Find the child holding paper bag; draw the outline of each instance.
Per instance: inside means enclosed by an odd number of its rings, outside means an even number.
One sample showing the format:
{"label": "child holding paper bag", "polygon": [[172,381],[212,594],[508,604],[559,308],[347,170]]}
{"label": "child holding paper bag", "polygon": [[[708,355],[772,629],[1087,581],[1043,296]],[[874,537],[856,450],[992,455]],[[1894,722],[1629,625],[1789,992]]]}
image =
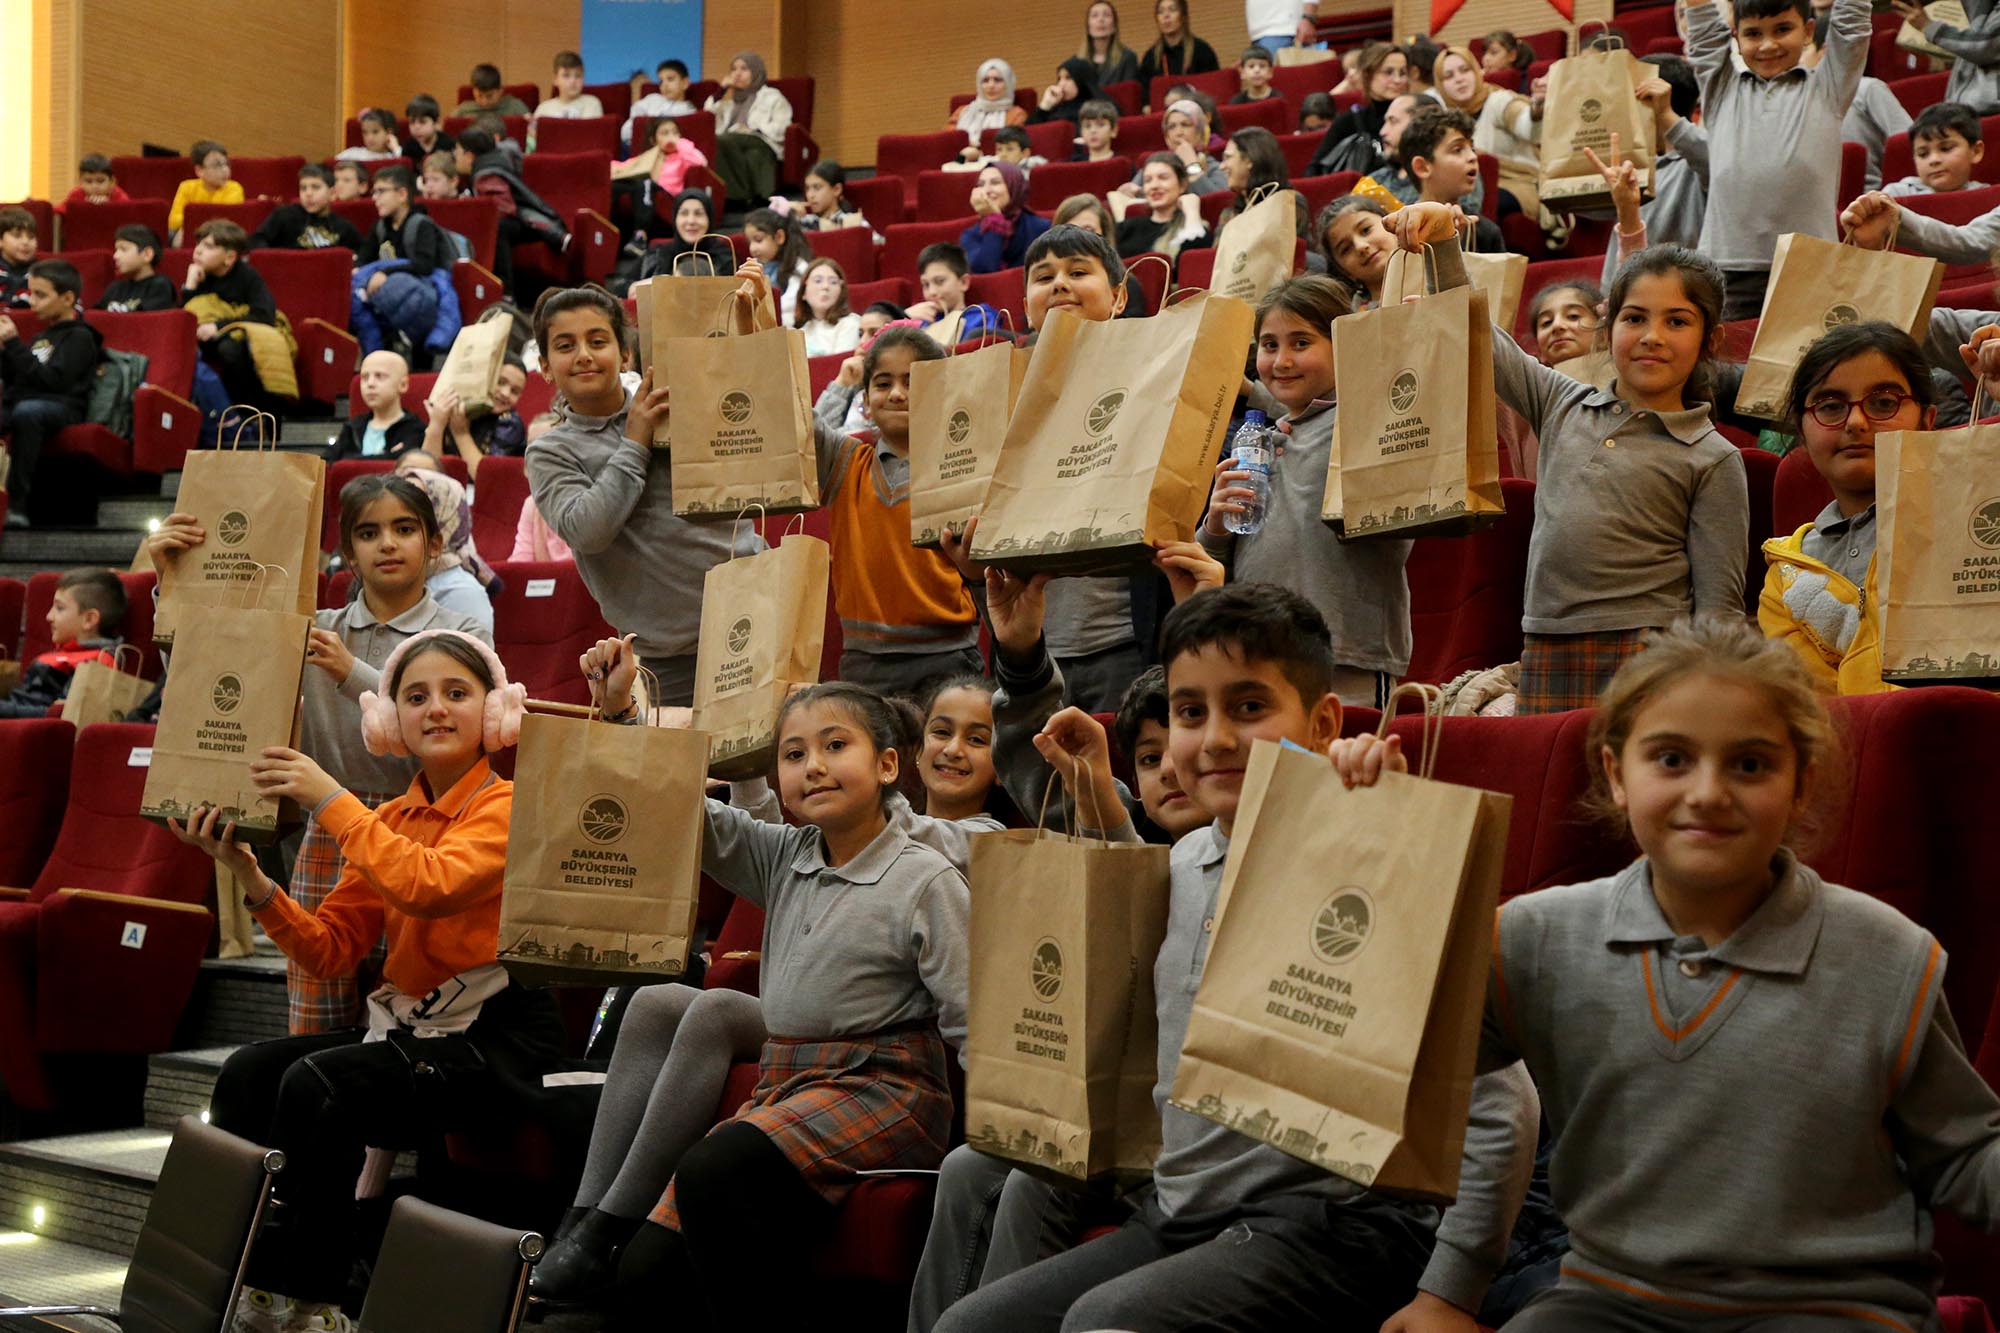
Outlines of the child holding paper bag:
{"label": "child holding paper bag", "polygon": [[[1538,438],[1535,532],[1531,543],[1523,625],[1525,636],[1518,710],[1522,714],[1588,707],[1622,661],[1638,651],[1641,633],[1689,613],[1742,613],[1749,532],[1748,486],[1740,452],[1715,429],[1710,416],[1715,357],[1722,337],[1723,275],[1708,258],[1680,247],[1658,245],[1623,265],[1607,299],[1614,384],[1603,391],[1538,363],[1500,329],[1493,338],[1494,384],[1500,401],[1521,415]],[[1442,289],[1466,283],[1455,243],[1455,208],[1417,203],[1388,219],[1404,250],[1419,251],[1431,243]]]}
{"label": "child holding paper bag", "polygon": [[[1941,989],[1946,959],[1933,936],[1881,901],[1821,880],[1791,849],[1842,756],[1830,719],[1792,652],[1734,619],[1677,623],[1617,672],[1588,735],[1600,811],[1627,827],[1644,855],[1613,878],[1517,896],[1498,913],[1479,1068],[1527,1064],[1549,1118],[1555,1200],[1573,1235],[1559,1282],[1506,1324],[1506,1330],[1938,1327],[1928,1211],[1941,1207],[1992,1230],[2000,1181],[2000,1100],[1967,1059]],[[1473,1333],[1477,1283],[1452,1292],[1429,1280],[1384,1333]],[[1334,746],[1335,763],[1354,784],[1406,767],[1396,740],[1364,736]],[[1498,1210],[1475,1222],[1461,1200],[1441,1228],[1440,1254],[1504,1245]],[[1518,1179],[1519,1170],[1494,1161],[1487,1170]]]}
{"label": "child holding paper bag", "polygon": [[[1475,1088],[1459,1208],[1503,1239],[1465,1271],[1456,1251],[1431,1260],[1437,1209],[1375,1194],[1245,1135],[1174,1107],[1167,1102],[1213,931],[1217,900],[1251,746],[1260,737],[1324,751],[1340,733],[1341,703],[1331,691],[1335,662],[1328,628],[1308,601],[1272,584],[1239,584],[1197,593],[1168,614],[1161,633],[1171,713],[1169,745],[1180,780],[1215,822],[1182,838],[1172,854],[1168,932],[1154,968],[1159,1036],[1157,1104],[1163,1115],[1163,1147],[1153,1173],[1155,1189],[1117,1232],[984,1286],[946,1311],[937,1333],[1055,1333],[1059,1329],[1370,1327],[1390,1314],[1422,1276],[1456,1293],[1500,1262],[1510,1215],[1499,1212],[1510,1192],[1473,1164],[1532,1154],[1537,1117],[1522,1080],[1501,1074]],[[1064,776],[1081,808],[1121,809],[1110,779],[1102,729],[1086,714],[1072,708],[1052,718],[1036,746]],[[1106,837],[1136,841],[1129,818]]]}

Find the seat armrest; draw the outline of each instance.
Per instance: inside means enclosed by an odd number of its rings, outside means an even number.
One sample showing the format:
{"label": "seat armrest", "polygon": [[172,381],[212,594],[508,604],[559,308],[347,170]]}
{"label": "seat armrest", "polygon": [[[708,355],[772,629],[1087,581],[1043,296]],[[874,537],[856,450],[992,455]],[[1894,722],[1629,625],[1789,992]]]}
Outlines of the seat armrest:
{"label": "seat armrest", "polygon": [[134,466],[137,471],[157,475],[182,469],[187,453],[198,445],[202,413],[194,404],[162,387],[148,383],[140,386],[134,397]]}

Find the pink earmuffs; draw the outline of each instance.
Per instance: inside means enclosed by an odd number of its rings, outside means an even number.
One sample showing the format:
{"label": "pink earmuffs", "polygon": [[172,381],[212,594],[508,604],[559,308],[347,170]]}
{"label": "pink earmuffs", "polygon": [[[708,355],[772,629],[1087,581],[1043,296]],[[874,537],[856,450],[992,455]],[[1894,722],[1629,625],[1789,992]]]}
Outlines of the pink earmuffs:
{"label": "pink earmuffs", "polygon": [[[392,681],[401,663],[413,648],[425,648],[439,638],[450,637],[471,645],[483,659],[495,682],[484,703],[483,746],[489,754],[517,743],[527,696],[524,685],[509,683],[502,663],[489,645],[471,635],[453,629],[421,632],[395,647],[380,671],[380,681]],[[360,700],[363,739],[369,754],[407,757],[410,752],[401,731],[401,725],[395,698],[366,690]]]}

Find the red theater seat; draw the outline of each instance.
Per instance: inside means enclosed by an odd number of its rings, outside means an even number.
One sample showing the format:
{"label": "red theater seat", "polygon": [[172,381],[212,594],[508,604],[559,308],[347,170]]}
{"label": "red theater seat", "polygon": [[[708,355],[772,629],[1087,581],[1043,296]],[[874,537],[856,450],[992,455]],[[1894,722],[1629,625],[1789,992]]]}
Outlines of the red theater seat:
{"label": "red theater seat", "polygon": [[523,458],[518,457],[489,455],[481,460],[472,505],[473,536],[476,549],[490,564],[506,561],[511,555],[521,510],[529,495]]}
{"label": "red theater seat", "polygon": [[514,562],[494,565],[506,588],[494,601],[494,644],[512,680],[522,683],[531,698],[583,704],[589,702],[588,687],[577,668],[578,657],[597,641],[613,634],[572,562]]}
{"label": "red theater seat", "polygon": [[620,245],[617,229],[609,222],[610,202],[609,170],[613,154],[603,151],[572,153],[537,152],[523,159],[522,173],[526,184],[558,212],[573,235],[567,251],[558,255],[541,242],[514,247],[515,266],[541,270],[558,281],[600,280],[611,272],[617,261]]}
{"label": "red theater seat", "polygon": [[181,469],[187,452],[198,443],[201,414],[190,400],[196,358],[195,317],[184,309],[162,311],[115,313],[91,310],[85,314],[89,323],[98,330],[107,346],[147,357],[146,381],[134,395],[131,457],[133,470],[153,475]]}
{"label": "red theater seat", "polygon": [[575,153],[598,152],[620,157],[619,132],[623,124],[624,116],[607,115],[602,117],[573,119],[547,117],[538,119],[533,130],[536,153]]}
{"label": "red theater seat", "polygon": [[1580,282],[1597,286],[1603,265],[1602,254],[1531,262],[1527,267],[1523,282],[1520,305],[1514,327],[1517,342],[1532,350],[1533,342],[1529,316],[1535,296],[1545,288]]}
{"label": "red theater seat", "polygon": [[1426,537],[1415,540],[1406,569],[1411,598],[1411,621],[1414,644],[1407,679],[1443,685],[1465,671],[1519,661],[1522,645],[1521,620],[1529,544],[1534,522],[1534,484],[1507,477],[1501,483],[1506,512],[1497,524],[1467,537]]}
{"label": "red theater seat", "polygon": [[[425,206],[435,222],[448,230],[465,236],[471,245],[474,261],[490,271],[496,259],[499,207],[492,199],[473,196],[452,199],[426,200]],[[566,123],[552,121],[548,124]]]}
{"label": "red theater seat", "polygon": [[873,281],[877,272],[877,245],[870,227],[846,227],[808,232],[804,235],[815,257],[829,258],[840,264],[849,284]]}
{"label": "red theater seat", "polygon": [[74,727],[58,718],[0,720],[0,887],[24,887],[35,882],[55,842],[65,804],[75,738]]}
{"label": "red theater seat", "polygon": [[72,208],[63,217],[64,248],[72,250],[113,249],[116,229],[129,223],[148,226],[165,241],[168,233],[167,221],[170,205],[168,199],[135,197],[128,202],[115,202]]}
{"label": "red theater seat", "polygon": [[237,204],[191,203],[186,206],[183,217],[183,229],[185,237],[194,238],[202,225],[211,220],[227,220],[235,222],[248,233],[254,233],[276,209],[281,201],[265,198],[253,198]]}
{"label": "red theater seat", "polygon": [[[1026,333],[1024,268],[1014,267],[987,274],[972,274],[968,280],[968,297],[971,302],[989,305],[1007,316],[1014,334]],[[1003,328],[1009,326],[1003,320]]]}
{"label": "red theater seat", "polygon": [[1788,536],[1815,519],[1834,498],[1830,487],[1814,465],[1806,448],[1797,446],[1781,460],[1773,484],[1771,509],[1773,535]]}
{"label": "red theater seat", "polygon": [[1218,111],[1220,122],[1219,132],[1228,137],[1243,129],[1254,127],[1264,128],[1275,135],[1287,133],[1296,123],[1291,106],[1286,98],[1282,95],[1257,102],[1219,106]]}
{"label": "red theater seat", "polygon": [[920,276],[917,267],[918,256],[927,245],[942,242],[957,243],[965,230],[974,225],[977,219],[969,214],[948,220],[920,221],[884,228],[884,245],[879,256],[881,277],[908,279],[913,285]]}
{"label": "red theater seat", "polygon": [[1775,454],[1754,447],[1741,450],[1745,466],[1750,510],[1749,540],[1745,569],[1746,612],[1754,623],[1765,574],[1765,563],[1762,553],[1762,544],[1772,536],[1772,521],[1774,485],[1780,462]]}
{"label": "red theater seat", "polygon": [[1122,155],[1098,162],[1082,162],[1052,161],[1034,170],[1034,199],[1037,210],[1052,216],[1057,206],[1069,196],[1081,193],[1102,197],[1131,179],[1136,171],[1132,160]]}
{"label": "red theater seat", "polygon": [[[119,186],[133,200],[158,200],[164,204],[171,201],[181,183],[196,177],[195,165],[190,158],[183,156],[156,157],[131,155],[118,155],[111,158],[114,176]],[[161,226],[160,232],[164,241],[165,229]]]}
{"label": "red theater seat", "polygon": [[[917,201],[917,180],[922,173],[939,169],[947,162],[957,160],[960,152],[967,144],[966,135],[957,129],[919,134],[879,136],[877,144],[876,165],[877,175],[901,178],[904,184],[906,206],[914,208]],[[871,215],[871,220],[879,229],[885,224]]]}
{"label": "red theater seat", "polygon": [[23,611],[27,596],[27,586],[22,580],[0,577],[0,660],[17,659],[21,641]]}
{"label": "red theater seat", "polygon": [[[328,465],[324,489],[324,511],[322,521],[322,550],[329,552],[338,550],[339,538],[340,493],[342,489],[357,477],[368,474],[387,473],[393,469],[394,461],[384,459],[350,459],[337,460]],[[450,452],[440,460],[443,472],[465,486],[469,479],[464,459]]]}
{"label": "red theater seat", "polygon": [[301,397],[318,402],[330,402],[353,373],[359,351],[358,341],[349,332],[350,293],[355,254],[342,246],[322,249],[268,249],[255,252],[250,261],[265,281],[279,310],[286,315],[299,346],[296,360]]}
{"label": "red theater seat", "polygon": [[289,202],[296,199],[298,174],[307,162],[302,155],[267,157],[236,157],[231,160],[231,177],[242,186],[248,199],[266,198],[279,202]]}
{"label": "red theater seat", "polygon": [[908,186],[897,175],[879,175],[865,179],[849,179],[843,189],[844,196],[856,210],[860,211],[875,231],[908,220]]}

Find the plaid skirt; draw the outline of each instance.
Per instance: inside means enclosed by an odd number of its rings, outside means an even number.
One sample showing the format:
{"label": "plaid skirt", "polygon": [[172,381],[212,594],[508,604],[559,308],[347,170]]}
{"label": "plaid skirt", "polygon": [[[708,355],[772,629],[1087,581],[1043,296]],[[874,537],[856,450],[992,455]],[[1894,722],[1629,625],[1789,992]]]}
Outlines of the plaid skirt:
{"label": "plaid skirt", "polygon": [[1624,662],[1641,650],[1645,628],[1572,635],[1525,634],[1516,715],[1540,714],[1594,707],[1601,691]]}
{"label": "plaid skirt", "polygon": [[[759,1078],[750,1098],[727,1123],[748,1122],[766,1134],[817,1194],[836,1206],[856,1184],[858,1171],[886,1169],[935,1170],[946,1152],[953,1104],[946,1078],[946,1046],[934,1027],[926,1023],[905,1025],[852,1039],[768,1038],[761,1055]],[[673,1181],[648,1219],[676,1231],[681,1227]]]}
{"label": "plaid skirt", "polygon": [[[295,1037],[359,1026],[363,1021],[363,998],[377,986],[386,956],[386,939],[380,939],[352,975],[334,978],[317,978],[287,959],[288,1032]],[[312,913],[337,886],[345,864],[337,840],[314,821],[308,821],[288,885],[288,894],[305,910]],[[381,794],[356,792],[356,797],[373,810],[391,797]]]}

